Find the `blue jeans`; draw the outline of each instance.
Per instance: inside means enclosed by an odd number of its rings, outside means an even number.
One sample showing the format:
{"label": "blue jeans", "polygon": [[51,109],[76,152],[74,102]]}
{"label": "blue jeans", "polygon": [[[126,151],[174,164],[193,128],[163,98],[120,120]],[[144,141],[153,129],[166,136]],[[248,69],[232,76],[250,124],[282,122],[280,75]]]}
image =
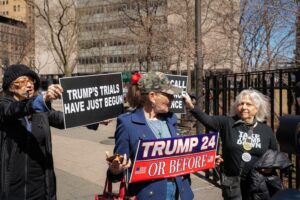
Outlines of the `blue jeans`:
{"label": "blue jeans", "polygon": [[174,200],[176,199],[175,194],[176,196],[176,183],[173,181],[167,181],[167,189],[166,200]]}

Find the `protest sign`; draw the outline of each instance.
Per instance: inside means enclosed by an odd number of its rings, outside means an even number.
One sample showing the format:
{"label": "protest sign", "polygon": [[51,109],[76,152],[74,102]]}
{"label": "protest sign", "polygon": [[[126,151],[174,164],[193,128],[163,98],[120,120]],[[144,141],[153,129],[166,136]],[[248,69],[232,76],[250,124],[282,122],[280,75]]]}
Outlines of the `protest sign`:
{"label": "protest sign", "polygon": [[[187,90],[187,84],[188,78],[187,76],[175,75],[166,74],[170,82],[170,84],[174,86],[175,87],[181,88],[183,92],[186,92]],[[185,113],[185,107],[182,98],[181,94],[179,95],[174,95],[174,99],[171,104],[170,111],[176,113]]]}
{"label": "protest sign", "polygon": [[122,77],[121,73],[115,73],[111,74],[104,74],[83,76],[63,78],[59,79],[60,83],[64,90],[62,97],[63,103],[63,108],[65,124],[65,128],[67,128],[85,125],[96,123],[100,121],[118,116],[123,110],[123,106],[124,98],[123,100],[122,81]]}
{"label": "protest sign", "polygon": [[131,183],[141,181],[165,178],[170,178],[203,170],[207,169],[214,168],[216,152],[218,141],[218,133],[211,133],[207,134],[201,134],[190,136],[152,140],[140,140],[137,148],[137,151],[129,182]]}

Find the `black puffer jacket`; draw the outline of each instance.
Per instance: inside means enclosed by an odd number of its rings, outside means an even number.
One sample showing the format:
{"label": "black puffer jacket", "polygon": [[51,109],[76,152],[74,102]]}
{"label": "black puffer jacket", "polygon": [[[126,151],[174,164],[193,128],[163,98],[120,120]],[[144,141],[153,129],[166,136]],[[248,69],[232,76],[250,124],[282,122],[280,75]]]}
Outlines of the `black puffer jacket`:
{"label": "black puffer jacket", "polygon": [[[250,179],[250,186],[249,190],[251,197],[251,199],[256,200],[267,200],[271,198],[276,192],[283,189],[282,183],[280,179],[277,175],[275,170],[278,169],[285,171],[288,171],[292,166],[291,162],[285,153],[273,150],[267,150],[265,154],[255,163],[254,167],[251,171],[249,181]],[[271,169],[272,173],[267,174],[263,174],[262,169]]]}
{"label": "black puffer jacket", "polygon": [[[44,194],[44,200],[56,200],[56,184],[53,164],[50,126],[62,129],[64,126],[62,112],[52,110],[45,112],[36,113],[33,109],[32,104],[34,97],[23,101],[16,101],[10,97],[5,97],[0,99],[0,184],[0,200],[21,199],[32,199],[36,195]],[[31,115],[31,132],[26,128],[25,117]],[[44,187],[39,185],[41,182]]]}

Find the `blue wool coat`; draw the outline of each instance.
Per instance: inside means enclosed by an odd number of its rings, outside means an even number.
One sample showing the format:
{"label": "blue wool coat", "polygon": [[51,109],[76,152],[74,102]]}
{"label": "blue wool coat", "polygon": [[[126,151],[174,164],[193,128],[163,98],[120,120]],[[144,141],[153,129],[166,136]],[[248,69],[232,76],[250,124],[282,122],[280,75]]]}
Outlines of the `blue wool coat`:
{"label": "blue wool coat", "polygon": [[[114,151],[115,154],[126,154],[133,161],[135,156],[138,144],[139,139],[156,139],[155,135],[152,132],[146,121],[143,109],[141,108],[135,110],[130,113],[126,113],[119,116],[117,120],[117,126],[115,134],[115,142],[116,140]],[[129,195],[136,195],[138,199],[157,199],[161,200],[166,199],[167,183],[167,179],[159,179],[157,180],[145,181],[129,184]],[[181,200],[191,200],[194,196],[190,186],[189,179],[189,175],[185,176],[179,176],[175,178],[176,183]],[[176,127],[177,119],[175,114],[168,112],[170,113],[164,114],[168,127],[170,131],[171,137],[178,137],[176,133]]]}

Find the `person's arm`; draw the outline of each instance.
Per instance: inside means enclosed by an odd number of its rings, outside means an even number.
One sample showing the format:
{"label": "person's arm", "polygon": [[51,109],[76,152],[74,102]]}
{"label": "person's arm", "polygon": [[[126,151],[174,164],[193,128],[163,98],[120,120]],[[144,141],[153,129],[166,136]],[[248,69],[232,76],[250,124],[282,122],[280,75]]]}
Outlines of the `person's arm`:
{"label": "person's arm", "polygon": [[130,155],[130,151],[129,146],[130,148],[129,139],[129,130],[126,128],[125,123],[122,119],[118,117],[117,120],[117,122],[115,134],[115,141],[114,154],[121,154],[119,155],[127,154],[128,157]]}
{"label": "person's arm", "polygon": [[[115,143],[114,154],[117,154],[124,155],[125,158],[122,163],[118,161],[113,161],[108,163],[109,167],[107,171],[107,177],[110,181],[117,182],[115,181],[120,181],[124,175],[123,171],[127,169],[131,166],[130,155],[130,154],[129,133],[124,124],[125,122],[122,121],[121,118],[117,118],[117,125],[115,133]],[[126,157],[127,158],[129,159],[127,161]]]}
{"label": "person's arm", "polygon": [[1,101],[0,106],[0,120],[1,124],[5,122],[6,121],[14,120],[19,118],[33,114],[35,112],[33,108],[32,107],[32,103],[36,97],[32,97],[32,98],[21,100],[23,101],[14,101],[10,99],[6,98],[8,99],[3,98]]}
{"label": "person's arm", "polygon": [[32,104],[32,106],[36,113],[37,112],[43,112],[50,111],[51,109],[51,107],[48,107],[48,106],[44,100],[43,96],[42,95],[38,95],[34,100]]}
{"label": "person's arm", "polygon": [[223,128],[222,122],[224,121],[221,116],[211,116],[202,111],[196,107],[193,108],[195,109],[191,109],[190,112],[194,117],[206,127],[214,131],[221,131],[219,130]]}
{"label": "person's arm", "polygon": [[223,123],[226,123],[226,120],[221,116],[211,116],[202,111],[195,106],[194,105],[191,99],[188,94],[183,94],[185,95],[182,95],[186,107],[194,117],[206,127],[214,131],[221,131],[219,130],[223,128]]}
{"label": "person's arm", "polygon": [[51,110],[48,113],[49,125],[52,127],[60,129],[64,129],[65,128],[64,125],[64,120],[63,113],[61,111]]}
{"label": "person's arm", "polygon": [[223,123],[226,123],[225,119],[220,116],[211,116],[202,111],[194,105],[189,95],[187,94],[183,94],[182,97],[186,107],[193,116],[206,127],[214,131],[220,131],[223,127]]}

